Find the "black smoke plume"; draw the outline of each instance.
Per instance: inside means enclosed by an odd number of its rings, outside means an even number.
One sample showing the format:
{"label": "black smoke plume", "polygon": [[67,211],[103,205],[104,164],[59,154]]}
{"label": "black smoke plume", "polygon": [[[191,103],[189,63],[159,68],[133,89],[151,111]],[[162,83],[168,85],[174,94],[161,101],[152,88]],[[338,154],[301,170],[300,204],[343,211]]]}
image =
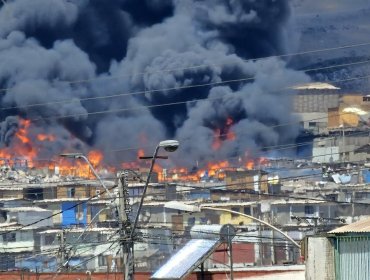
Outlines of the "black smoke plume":
{"label": "black smoke plume", "polygon": [[[144,147],[150,153],[158,141],[169,138],[176,138],[182,143],[175,160],[189,165],[252,153],[264,147],[294,141],[299,132],[297,125],[280,125],[295,122],[290,113],[291,99],[288,87],[299,82],[308,82],[308,77],[287,67],[286,62],[278,58],[260,59],[256,58],[278,55],[289,51],[291,32],[289,0],[258,0],[110,0],[8,0],[0,7],[0,84],[3,89],[1,97],[1,138],[3,147],[12,145],[12,137],[17,118],[30,119],[34,130],[52,133],[57,136],[57,143],[42,144],[41,155],[49,157],[56,153],[70,149],[77,149],[84,152],[97,148],[103,150],[108,163],[117,163],[133,159],[135,153],[124,149]],[[235,134],[234,141],[220,135],[221,146],[216,151],[212,148],[217,130],[225,131],[224,127],[228,119],[233,119],[227,130]]]}

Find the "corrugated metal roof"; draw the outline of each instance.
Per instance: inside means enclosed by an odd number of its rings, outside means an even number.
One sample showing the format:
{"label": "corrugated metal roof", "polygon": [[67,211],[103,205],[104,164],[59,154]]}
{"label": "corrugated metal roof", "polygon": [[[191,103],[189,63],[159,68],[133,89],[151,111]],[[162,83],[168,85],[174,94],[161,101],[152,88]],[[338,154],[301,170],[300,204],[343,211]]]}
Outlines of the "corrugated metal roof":
{"label": "corrugated metal roof", "polygon": [[344,226],[340,227],[329,232],[331,235],[331,233],[335,234],[340,233],[370,233],[370,218],[367,218],[351,224]]}

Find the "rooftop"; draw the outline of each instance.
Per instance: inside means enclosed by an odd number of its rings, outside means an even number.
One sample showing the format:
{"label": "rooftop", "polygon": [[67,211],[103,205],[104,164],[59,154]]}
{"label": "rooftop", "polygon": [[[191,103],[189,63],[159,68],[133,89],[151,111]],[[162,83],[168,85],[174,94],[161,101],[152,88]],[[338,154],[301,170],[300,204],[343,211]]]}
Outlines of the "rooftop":
{"label": "rooftop", "polygon": [[340,227],[329,232],[327,233],[331,234],[350,233],[370,233],[370,218],[367,218],[351,224],[344,226]]}
{"label": "rooftop", "polygon": [[1,210],[11,212],[43,212],[51,211],[38,207],[16,207],[12,208],[1,208]]}

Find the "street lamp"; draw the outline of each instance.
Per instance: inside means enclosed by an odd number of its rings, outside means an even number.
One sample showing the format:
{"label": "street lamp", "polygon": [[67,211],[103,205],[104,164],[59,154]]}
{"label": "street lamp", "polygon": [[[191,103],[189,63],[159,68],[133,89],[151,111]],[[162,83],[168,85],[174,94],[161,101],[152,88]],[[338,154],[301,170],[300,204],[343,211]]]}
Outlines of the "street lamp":
{"label": "street lamp", "polygon": [[158,152],[161,147],[166,151],[168,152],[172,152],[176,151],[179,146],[179,142],[176,140],[165,140],[160,142],[157,146],[151,159],[151,165],[149,171],[141,197],[137,212],[132,228],[132,230],[130,238],[132,239],[137,225],[141,209],[142,208],[145,196],[149,183],[150,179],[154,166],[157,155]]}
{"label": "street lamp", "polygon": [[150,167],[145,183],[137,211],[134,222],[131,229],[128,240],[125,242],[128,242],[127,247],[126,258],[125,258],[127,262],[125,266],[125,275],[124,280],[133,280],[134,270],[134,237],[140,214],[144,201],[144,200],[154,166],[156,158],[164,158],[157,155],[160,148],[162,148],[168,152],[172,152],[176,151],[179,146],[179,142],[176,140],[165,140],[160,142],[155,149],[153,156],[148,158],[151,158],[151,163]]}
{"label": "street lamp", "polygon": [[[146,192],[148,187],[154,166],[156,158],[165,158],[161,156],[157,156],[159,149],[162,148],[168,152],[172,152],[176,151],[179,146],[179,142],[176,140],[165,140],[160,142],[156,147],[154,153],[152,157],[145,157],[151,159],[151,165],[145,183],[134,222],[132,226],[130,234],[127,234],[128,239],[121,235],[121,239],[124,239],[126,243],[126,247],[123,243],[124,258],[126,262],[125,267],[125,280],[129,280],[133,279],[134,268],[134,243],[133,241],[140,214],[143,204]],[[111,199],[115,199],[114,198],[97,173],[94,169],[88,158],[81,153],[64,153],[59,156],[70,158],[79,159],[83,159],[89,166],[95,176],[99,181]],[[124,211],[121,208],[120,211]]]}
{"label": "street lamp", "polygon": [[187,205],[183,203],[177,201],[175,202],[167,202],[164,207],[177,210],[181,210],[188,209],[184,211],[195,212],[200,212],[203,210],[217,211],[221,212],[225,212],[246,217],[253,220],[265,225],[281,234],[295,246],[299,249],[302,247],[293,239],[290,236],[271,224],[264,221],[253,216],[243,213],[236,211],[231,210],[224,208],[205,206],[199,205],[201,206],[196,206],[190,207],[190,205]]}
{"label": "street lamp", "polygon": [[100,177],[97,173],[87,157],[81,153],[64,153],[59,155],[62,157],[77,159],[81,159],[85,161],[88,165],[90,169],[103,187],[106,192],[111,199],[115,199],[114,198],[111,193],[106,186]]}

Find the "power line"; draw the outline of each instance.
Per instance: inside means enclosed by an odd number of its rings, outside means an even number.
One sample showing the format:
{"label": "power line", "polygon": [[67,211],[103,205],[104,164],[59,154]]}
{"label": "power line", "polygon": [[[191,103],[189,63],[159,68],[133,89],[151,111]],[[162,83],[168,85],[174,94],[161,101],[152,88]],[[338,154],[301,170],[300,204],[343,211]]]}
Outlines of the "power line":
{"label": "power line", "polygon": [[[188,89],[202,87],[214,86],[223,85],[231,83],[237,83],[241,82],[252,81],[256,79],[253,77],[244,77],[246,78],[233,79],[215,82],[205,83],[183,86],[166,88],[147,90],[109,95],[92,97],[82,98],[66,99],[52,102],[40,103],[36,103],[23,106],[18,106],[4,107],[0,108],[0,110],[8,110],[29,108],[33,107],[53,105],[57,104],[74,103],[83,101],[102,100],[110,98],[114,98],[126,96],[130,96],[146,94],[150,94],[165,91],[176,91],[182,89]],[[369,59],[362,61],[343,64],[314,68],[300,71],[302,72],[311,72],[330,69],[350,66],[369,63],[370,61]],[[327,81],[333,83],[337,83],[368,78],[370,75],[365,76],[333,81]],[[286,87],[278,90],[272,92],[277,92],[290,89]],[[197,100],[208,100],[206,99],[199,99]],[[144,107],[151,106],[149,105]]]}
{"label": "power line", "polygon": [[[84,203],[86,203],[86,201],[81,201],[83,202],[76,202],[76,204],[58,212],[48,216],[40,219],[34,222],[24,225],[20,226],[18,229],[14,230],[10,230],[0,233],[0,236],[4,236],[4,235],[9,233],[18,231],[24,228],[29,227],[38,223],[45,220],[49,219],[53,217],[61,214],[65,212],[66,211],[73,209]],[[100,195],[97,195],[91,196],[86,200],[88,201],[92,200],[92,199],[97,197],[106,192],[107,191],[103,190]],[[115,186],[110,189],[110,190],[116,187],[117,186]]]}
{"label": "power line", "polygon": [[[11,232],[15,232],[27,227],[34,225],[40,222],[61,214],[66,211],[73,209],[80,205],[98,196],[96,195],[90,197],[83,201],[76,202],[76,204],[68,208],[41,219],[29,224],[21,226],[15,230],[11,230],[0,233],[1,236]],[[241,185],[239,186],[245,186],[249,183],[235,183],[233,184],[223,184],[216,187],[200,187],[203,189],[210,189],[224,187]],[[322,174],[322,172],[312,175],[307,175],[287,177],[281,178],[281,181],[301,178],[305,178],[315,176]],[[344,203],[348,204],[348,202],[344,202],[329,200],[319,199],[307,197],[297,197],[289,196],[289,198],[306,199],[314,200],[331,202],[338,203]],[[286,198],[286,195],[268,194],[251,192],[252,195],[269,196],[278,196]],[[358,204],[365,205],[369,205],[369,203],[352,202]],[[198,188],[190,185],[181,185],[183,186],[193,188]],[[258,180],[259,183],[263,182],[267,182],[270,180]],[[118,186],[114,186],[110,190],[115,188]],[[104,189],[101,194],[105,193]],[[244,192],[248,190],[243,189]],[[349,169],[343,169],[346,171]]]}
{"label": "power line", "polygon": [[[57,83],[64,84],[62,83],[71,84],[88,83],[94,81],[101,81],[119,79],[126,77],[141,76],[148,74],[166,73],[173,72],[181,70],[190,70],[204,67],[209,66],[219,66],[224,64],[200,64],[188,67],[184,67],[168,69],[156,71],[146,71],[128,74],[111,76],[98,77],[87,79],[76,80],[70,81],[54,81]],[[250,59],[240,59],[241,62],[255,62],[260,60],[264,60],[274,58],[281,58],[288,57],[299,56],[307,54],[313,54],[322,52],[326,52],[338,50],[369,46],[370,42],[363,42],[365,43],[350,44],[337,47],[325,48],[304,51],[287,54],[274,55]],[[9,87],[7,88],[1,88],[0,91],[1,92],[7,91],[12,89],[15,87]]]}

